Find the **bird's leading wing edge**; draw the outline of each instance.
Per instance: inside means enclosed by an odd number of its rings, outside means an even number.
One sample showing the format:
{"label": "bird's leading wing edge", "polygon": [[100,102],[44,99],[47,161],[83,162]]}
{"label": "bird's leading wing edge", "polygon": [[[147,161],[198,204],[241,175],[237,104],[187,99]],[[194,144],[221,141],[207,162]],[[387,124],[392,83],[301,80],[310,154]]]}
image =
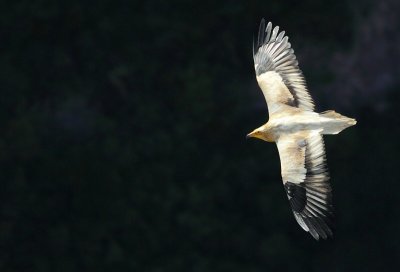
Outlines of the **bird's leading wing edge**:
{"label": "bird's leading wing edge", "polygon": [[297,221],[302,228],[307,231],[316,239],[322,238],[325,239],[333,235],[332,230],[333,211],[331,187],[329,183],[329,174],[326,166],[326,162],[323,139],[319,132],[300,133],[281,137],[277,142],[278,149],[281,161],[282,178],[287,196],[294,215]]}
{"label": "bird's leading wing edge", "polygon": [[265,21],[263,18],[259,28],[257,42],[253,44],[253,56],[257,80],[262,90],[267,102],[270,114],[274,112],[280,105],[287,105],[305,110],[314,111],[314,103],[308,91],[304,77],[298,66],[298,62],[292,48],[284,31],[279,31],[279,26],[272,27],[271,21],[265,27]]}

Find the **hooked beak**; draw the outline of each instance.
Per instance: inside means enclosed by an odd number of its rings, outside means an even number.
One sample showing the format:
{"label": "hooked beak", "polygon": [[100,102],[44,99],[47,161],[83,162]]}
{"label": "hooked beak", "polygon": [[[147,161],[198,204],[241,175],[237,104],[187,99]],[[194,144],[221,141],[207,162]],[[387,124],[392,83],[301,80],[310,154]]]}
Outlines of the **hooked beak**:
{"label": "hooked beak", "polygon": [[252,137],[254,137],[255,132],[254,131],[246,135],[246,139],[248,139]]}

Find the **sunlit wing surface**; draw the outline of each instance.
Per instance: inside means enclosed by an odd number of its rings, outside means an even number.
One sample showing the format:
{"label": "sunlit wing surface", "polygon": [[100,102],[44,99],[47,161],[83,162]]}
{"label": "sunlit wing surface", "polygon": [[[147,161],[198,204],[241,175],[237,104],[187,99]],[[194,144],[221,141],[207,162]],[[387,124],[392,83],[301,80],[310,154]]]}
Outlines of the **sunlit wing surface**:
{"label": "sunlit wing surface", "polygon": [[318,131],[311,131],[281,136],[277,143],[281,164],[282,180],[294,215],[297,221],[304,230],[309,232],[316,239],[322,238],[326,239],[328,236],[332,236],[332,201],[331,188],[329,182],[329,175],[326,167],[324,145],[322,137]]}
{"label": "sunlit wing surface", "polygon": [[270,115],[283,105],[286,105],[310,111],[314,111],[314,103],[309,93],[302,73],[298,66],[297,60],[293,50],[284,31],[279,32],[279,27],[272,28],[271,21],[265,27],[265,20],[263,19],[260,26],[257,43],[254,44],[253,55],[257,80],[262,91],[265,97]]}
{"label": "sunlit wing surface", "polygon": [[278,148],[281,164],[281,173],[284,186],[294,216],[299,225],[316,239],[332,237],[332,220],[333,216],[332,199],[332,194],[327,167],[323,139],[323,135],[334,135],[357,123],[355,119],[347,117],[330,109],[320,113],[314,112],[314,103],[308,92],[306,84],[293,50],[284,31],[280,31],[277,25],[274,29],[270,21],[266,26],[263,18],[259,30],[258,39],[253,49],[253,55],[257,80],[267,103],[269,114],[268,122],[252,131],[246,136],[258,138],[268,142],[275,142]]}

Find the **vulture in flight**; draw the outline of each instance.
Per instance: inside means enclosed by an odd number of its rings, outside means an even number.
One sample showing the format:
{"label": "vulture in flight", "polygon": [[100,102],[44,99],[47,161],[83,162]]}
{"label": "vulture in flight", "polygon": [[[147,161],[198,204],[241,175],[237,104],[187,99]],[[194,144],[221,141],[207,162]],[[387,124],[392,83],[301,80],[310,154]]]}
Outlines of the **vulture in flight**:
{"label": "vulture in flight", "polygon": [[299,225],[316,239],[332,237],[332,218],[333,214],[332,201],[332,194],[326,162],[323,135],[330,134],[337,134],[346,128],[356,124],[356,120],[342,115],[332,110],[318,113],[314,111],[314,103],[307,89],[306,83],[288,39],[284,31],[280,31],[278,26],[273,27],[270,21],[266,26],[263,18],[259,28],[258,40],[254,45],[253,54],[256,78],[265,98],[269,114],[269,119],[267,123],[249,133],[246,137],[254,137],[269,142],[276,142],[280,157],[282,181],[295,218]]}

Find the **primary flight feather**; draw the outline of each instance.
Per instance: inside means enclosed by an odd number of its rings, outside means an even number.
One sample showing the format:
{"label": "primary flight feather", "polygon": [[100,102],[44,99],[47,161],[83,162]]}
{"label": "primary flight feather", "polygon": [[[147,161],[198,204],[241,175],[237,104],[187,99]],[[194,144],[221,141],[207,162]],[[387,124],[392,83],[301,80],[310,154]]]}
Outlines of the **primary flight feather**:
{"label": "primary flight feather", "polygon": [[272,27],[271,21],[265,26],[264,18],[260,25],[257,43],[253,47],[253,54],[256,76],[257,80],[266,100],[269,113],[269,121],[247,135],[277,144],[281,163],[281,172],[283,184],[295,218],[301,227],[316,239],[332,236],[332,225],[331,220],[333,215],[332,202],[332,195],[326,161],[323,138],[323,134],[337,134],[346,128],[356,124],[356,120],[342,115],[331,110],[320,113],[314,112],[314,103],[308,91],[304,77],[298,66],[297,59],[284,31],[280,31],[278,26]]}

